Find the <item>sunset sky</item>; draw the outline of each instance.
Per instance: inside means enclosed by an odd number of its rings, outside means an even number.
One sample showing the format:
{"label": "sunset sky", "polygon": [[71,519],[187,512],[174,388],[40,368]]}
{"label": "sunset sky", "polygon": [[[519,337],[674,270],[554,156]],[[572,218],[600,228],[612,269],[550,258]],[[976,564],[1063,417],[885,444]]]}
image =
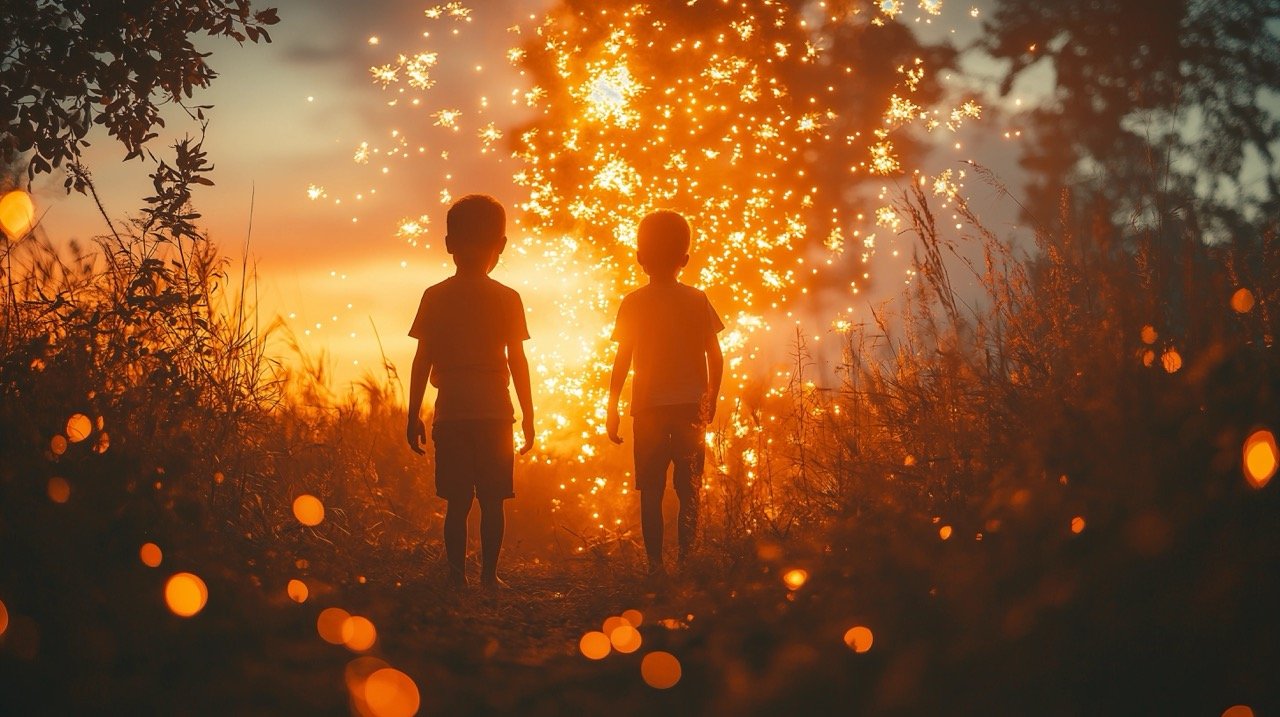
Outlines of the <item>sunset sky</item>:
{"label": "sunset sky", "polygon": [[[538,15],[551,3],[507,0],[472,4],[471,22],[427,21],[422,11],[434,3],[325,0],[279,0],[281,23],[271,29],[272,44],[237,47],[233,42],[206,42],[219,79],[194,102],[213,105],[206,146],[216,167],[214,188],[203,188],[194,199],[212,239],[238,267],[248,237],[248,258],[258,267],[256,291],[262,326],[278,315],[286,318],[307,353],[329,352],[338,387],[380,365],[374,326],[391,361],[405,370],[413,347],[405,333],[422,289],[452,273],[443,245],[443,188],[454,198],[476,191],[494,194],[508,204],[511,220],[521,193],[511,180],[514,164],[501,142],[481,157],[473,123],[460,133],[436,127],[425,111],[415,112],[371,81],[369,67],[394,60],[396,54],[432,50],[441,55],[431,102],[457,108],[466,120],[487,99],[486,121],[507,129],[529,119],[524,103],[511,103],[512,92],[528,89],[504,54],[522,38],[510,28]],[[136,211],[148,189],[145,162],[120,163],[124,150],[100,132],[86,158],[113,218]],[[91,199],[61,190],[61,176],[39,180],[35,192],[45,229],[54,240],[85,239],[105,230]],[[979,128],[942,138],[948,145],[960,138],[964,148],[940,147],[936,166],[950,166],[970,157],[1016,178],[1016,151],[992,129],[1008,124],[990,104]],[[909,9],[897,21],[914,22],[930,40],[948,33],[960,47],[977,35],[985,2],[944,3],[943,14],[927,26]],[[494,276],[525,292],[534,338],[557,317],[539,316],[538,279],[510,259]],[[395,235],[402,220],[424,216],[430,221],[418,247]],[[388,160],[375,152],[365,165],[352,159],[362,141],[381,152],[405,139],[404,155]],[[166,140],[198,129],[183,115],[172,112]],[[862,302],[894,295],[900,281],[883,281]],[[1012,212],[983,204],[985,215],[1010,223]],[[970,60],[965,65],[978,74],[995,73],[993,64]],[[992,199],[984,186],[973,193],[977,202]],[[877,271],[901,272],[890,263]],[[166,146],[157,140],[151,150],[161,152]],[[324,193],[310,199],[308,188]]]}

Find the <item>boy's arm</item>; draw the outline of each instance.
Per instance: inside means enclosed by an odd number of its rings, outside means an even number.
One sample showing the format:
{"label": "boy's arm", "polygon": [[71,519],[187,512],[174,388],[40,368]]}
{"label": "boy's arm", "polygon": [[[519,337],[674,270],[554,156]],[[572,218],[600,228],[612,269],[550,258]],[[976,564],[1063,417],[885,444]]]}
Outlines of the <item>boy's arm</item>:
{"label": "boy's arm", "polygon": [[630,341],[622,341],[619,345],[613,366],[611,375],[606,424],[608,436],[615,444],[621,444],[623,441],[619,434],[620,422],[618,407],[620,396],[630,369],[634,346]]}
{"label": "boy's arm", "polygon": [[419,339],[417,348],[412,364],[408,411],[407,440],[412,450],[419,454],[424,454],[423,446],[426,440],[425,426],[420,416],[421,405],[432,367],[432,361],[425,341]]}
{"label": "boy's arm", "polygon": [[522,413],[522,421],[523,443],[519,452],[524,455],[532,449],[534,438],[534,411],[531,390],[531,384],[527,359],[524,351],[522,342],[514,342],[507,346],[508,366],[512,376],[515,389]]}
{"label": "boy's arm", "polygon": [[702,416],[704,423],[711,423],[715,415],[722,381],[724,364],[722,351],[715,333],[708,332],[706,336],[705,350],[708,370],[708,381],[702,404]]}

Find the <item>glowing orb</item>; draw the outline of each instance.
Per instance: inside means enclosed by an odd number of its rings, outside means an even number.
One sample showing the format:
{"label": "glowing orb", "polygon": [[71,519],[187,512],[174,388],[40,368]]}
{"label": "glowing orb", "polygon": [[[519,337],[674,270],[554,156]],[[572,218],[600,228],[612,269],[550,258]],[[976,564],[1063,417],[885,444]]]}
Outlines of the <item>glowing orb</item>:
{"label": "glowing orb", "polygon": [[864,626],[855,626],[846,631],[843,638],[845,643],[849,648],[858,653],[865,653],[871,649],[874,639],[872,631],[868,628]]}
{"label": "glowing orb", "polygon": [[56,456],[60,456],[64,454],[68,447],[68,442],[66,438],[60,434],[53,437],[50,442],[50,451]]}
{"label": "glowing orb", "polygon": [[643,622],[643,614],[638,610],[634,609],[630,609],[625,611],[621,614],[621,618],[634,627],[638,628]]}
{"label": "glowing orb", "polygon": [[344,671],[344,680],[349,691],[358,708],[356,712],[362,715],[368,714],[365,692],[365,688],[369,677],[376,672],[390,666],[384,660],[370,656],[360,656],[349,662]]}
{"label": "glowing orb", "polygon": [[1255,298],[1252,292],[1246,288],[1241,288],[1232,294],[1230,302],[1232,309],[1241,314],[1247,313],[1252,310],[1255,304]]}
{"label": "glowing orb", "polygon": [[1221,717],[1254,717],[1254,712],[1250,707],[1243,705],[1237,705],[1230,707],[1223,712]]}
{"label": "glowing orb", "polygon": [[1154,344],[1158,338],[1158,334],[1154,327],[1150,325],[1144,325],[1141,330],[1141,339],[1143,343],[1149,345]]}
{"label": "glowing orb", "polygon": [[344,625],[351,616],[347,611],[336,607],[332,607],[322,610],[317,619],[317,631],[321,638],[331,644],[340,645],[344,644],[343,633]]}
{"label": "glowing orb", "polygon": [[361,616],[352,616],[343,622],[341,630],[343,644],[349,649],[355,652],[363,652],[371,648],[376,641],[376,628],[370,620]]}
{"label": "glowing orb", "polygon": [[806,570],[797,568],[790,570],[783,574],[782,579],[787,588],[794,591],[802,587],[807,581],[809,576]]}
{"label": "glowing orb", "polygon": [[634,652],[639,649],[642,643],[642,638],[638,630],[628,624],[623,624],[615,629],[610,633],[609,638],[613,648],[621,653],[628,654]]}
{"label": "glowing orb", "polygon": [[1076,516],[1071,519],[1070,528],[1073,533],[1078,534],[1084,530],[1086,526],[1086,520],[1081,516]]}
{"label": "glowing orb", "polygon": [[4,634],[7,629],[9,621],[9,617],[7,609],[3,601],[0,601],[0,637]]}
{"label": "glowing orb", "polygon": [[202,579],[191,573],[183,572],[171,576],[165,586],[165,599],[170,610],[176,615],[183,617],[190,617],[199,613],[206,605],[208,598],[208,593],[206,585]]}
{"label": "glowing orb", "polygon": [[612,648],[610,638],[605,633],[598,631],[592,631],[584,634],[580,641],[579,646],[580,650],[585,657],[594,660],[601,660],[608,656]]}
{"label": "glowing orb", "polygon": [[1246,478],[1250,485],[1259,489],[1265,487],[1276,472],[1280,459],[1280,455],[1274,435],[1271,431],[1263,429],[1254,432],[1246,440],[1243,447],[1243,467]]}
{"label": "glowing orb", "polygon": [[948,525],[944,525],[938,530],[940,539],[944,541],[948,540],[951,536],[953,531],[952,527]]}
{"label": "glowing orb", "polygon": [[316,526],[324,520],[324,507],[322,502],[314,496],[305,494],[297,497],[293,503],[293,512],[297,520],[302,524],[308,526]]}
{"label": "glowing orb", "polygon": [[417,713],[420,705],[420,695],[417,686],[411,678],[401,671],[388,667],[376,671],[365,680],[364,691],[365,703],[374,717],[411,717]]}
{"label": "glowing orb", "polygon": [[29,194],[21,190],[14,190],[5,194],[0,200],[0,227],[10,239],[16,240],[26,235],[35,224],[35,208]]}
{"label": "glowing orb", "polygon": [[71,491],[70,485],[64,478],[58,477],[53,477],[49,479],[47,486],[47,492],[49,497],[53,502],[61,504],[66,503],[69,499]]}
{"label": "glowing orb", "polygon": [[76,413],[69,418],[67,422],[65,432],[68,439],[73,443],[77,443],[88,438],[92,431],[92,423],[86,415],[80,413]]}
{"label": "glowing orb", "polygon": [[1182,366],[1182,359],[1179,353],[1174,349],[1170,348],[1163,353],[1161,357],[1161,363],[1165,371],[1171,374],[1177,372]]}
{"label": "glowing orb", "polygon": [[296,579],[292,579],[288,582],[286,591],[289,598],[298,603],[303,603],[309,598],[309,590],[307,586],[303,581]]}
{"label": "glowing orb", "polygon": [[602,632],[607,635],[610,635],[615,630],[625,624],[630,624],[626,619],[619,616],[610,616],[603,621]]}
{"label": "glowing orb", "polygon": [[155,568],[159,566],[162,562],[163,556],[162,551],[158,545],[151,542],[142,545],[139,551],[139,556],[142,563],[148,567]]}
{"label": "glowing orb", "polygon": [[672,654],[662,651],[657,651],[646,654],[641,663],[641,675],[647,685],[656,689],[667,689],[678,683],[682,675],[682,670],[679,660]]}

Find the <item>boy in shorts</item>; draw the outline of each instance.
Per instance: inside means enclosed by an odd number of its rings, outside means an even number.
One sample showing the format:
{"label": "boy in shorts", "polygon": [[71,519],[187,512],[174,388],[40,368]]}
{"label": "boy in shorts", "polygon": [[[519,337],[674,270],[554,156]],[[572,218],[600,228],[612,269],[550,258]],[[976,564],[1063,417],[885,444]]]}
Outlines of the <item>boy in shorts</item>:
{"label": "boy in shorts", "polygon": [[407,438],[411,449],[422,455],[427,435],[419,414],[428,379],[438,390],[432,427],[435,454],[437,495],[447,501],[444,540],[452,585],[466,587],[465,569],[468,515],[474,498],[479,500],[482,562],[481,583],[487,588],[508,587],[497,575],[497,565],[505,527],[504,500],[513,497],[513,408],[507,388],[512,378],[521,409],[523,437],[522,454],[531,450],[534,436],[534,420],[528,364],[521,343],[529,338],[522,301],[516,291],[488,277],[506,244],[504,207],[487,195],[469,195],[456,201],[447,212],[446,247],[457,267],[455,275],[426,289],[408,335],[419,340],[412,367],[408,412]]}
{"label": "boy in shorts", "polygon": [[612,371],[606,428],[611,441],[620,444],[618,401],[633,362],[635,373],[630,410],[634,423],[635,487],[641,494],[641,524],[651,577],[665,575],[662,557],[663,533],[662,502],[669,466],[673,466],[672,483],[680,503],[678,521],[679,560],[683,565],[696,536],[705,451],[704,430],[715,414],[723,370],[723,358],[716,334],[725,328],[704,292],[678,281],[679,272],[689,261],[691,230],[684,218],[674,211],[662,210],[650,213],[638,225],[637,260],[649,278],[649,283],[626,296],[621,303],[612,337],[619,345]]}

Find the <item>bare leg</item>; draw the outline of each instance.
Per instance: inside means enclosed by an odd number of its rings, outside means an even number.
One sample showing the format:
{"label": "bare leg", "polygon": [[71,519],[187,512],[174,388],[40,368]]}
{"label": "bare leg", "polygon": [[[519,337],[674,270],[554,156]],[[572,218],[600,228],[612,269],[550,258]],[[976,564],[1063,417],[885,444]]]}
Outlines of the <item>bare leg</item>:
{"label": "bare leg", "polygon": [[497,582],[496,571],[505,529],[504,501],[500,499],[481,501],[481,520],[480,524],[482,555],[482,569],[481,578],[482,584],[490,585]]}
{"label": "bare leg", "polygon": [[641,519],[642,533],[648,558],[650,573],[660,572],[663,568],[662,555],[664,527],[663,523],[662,504],[665,487],[658,487],[641,491]]}
{"label": "bare leg", "polygon": [[[690,491],[681,491],[682,495],[679,495],[678,532],[679,559],[682,564],[691,552],[696,539],[700,508],[700,491],[696,485]],[[694,476],[693,481],[701,481],[700,476]]]}
{"label": "bare leg", "polygon": [[446,554],[450,569],[450,580],[456,584],[465,584],[465,565],[467,541],[467,520],[472,502],[471,498],[447,501],[447,506],[444,524],[444,538]]}

